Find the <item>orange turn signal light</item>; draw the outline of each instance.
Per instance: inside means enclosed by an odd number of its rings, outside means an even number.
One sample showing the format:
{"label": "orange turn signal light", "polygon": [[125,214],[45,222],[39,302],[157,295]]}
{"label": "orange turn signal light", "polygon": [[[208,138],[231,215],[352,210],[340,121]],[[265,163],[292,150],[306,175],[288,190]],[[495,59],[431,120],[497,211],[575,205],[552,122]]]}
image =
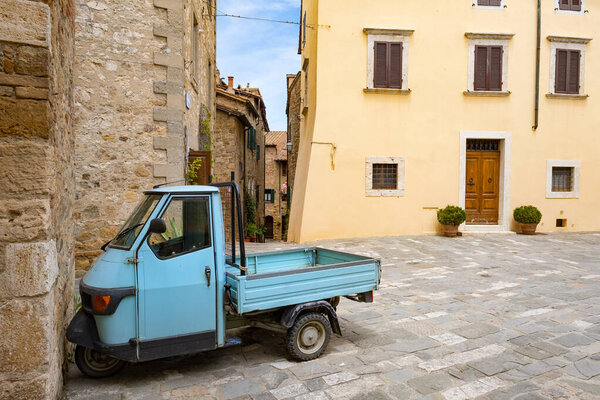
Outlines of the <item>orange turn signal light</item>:
{"label": "orange turn signal light", "polygon": [[94,296],[93,299],[93,308],[94,312],[100,313],[104,312],[107,308],[110,302],[111,298],[111,296]]}

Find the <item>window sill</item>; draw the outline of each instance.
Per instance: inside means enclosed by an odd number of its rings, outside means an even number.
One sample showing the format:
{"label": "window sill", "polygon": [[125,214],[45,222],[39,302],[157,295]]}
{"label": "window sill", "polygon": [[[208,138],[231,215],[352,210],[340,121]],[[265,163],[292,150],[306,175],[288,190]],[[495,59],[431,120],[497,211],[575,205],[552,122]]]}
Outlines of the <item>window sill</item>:
{"label": "window sill", "polygon": [[585,100],[590,96],[586,94],[580,95],[582,94],[565,94],[551,93],[547,93],[545,97],[553,99],[574,100]]}
{"label": "window sill", "polygon": [[412,92],[411,91],[410,89],[402,89],[380,88],[365,88],[364,87],[363,92],[369,94],[376,94],[397,95],[408,95]]}
{"label": "window sill", "polygon": [[546,194],[546,198],[549,199],[578,199],[580,195],[576,192],[551,192]]}
{"label": "window sill", "polygon": [[510,96],[511,92],[509,91],[464,91],[463,94],[468,97],[505,97]]}
{"label": "window sill", "polygon": [[367,190],[366,192],[366,196],[369,197],[403,197],[404,195],[404,191],[402,190]]}

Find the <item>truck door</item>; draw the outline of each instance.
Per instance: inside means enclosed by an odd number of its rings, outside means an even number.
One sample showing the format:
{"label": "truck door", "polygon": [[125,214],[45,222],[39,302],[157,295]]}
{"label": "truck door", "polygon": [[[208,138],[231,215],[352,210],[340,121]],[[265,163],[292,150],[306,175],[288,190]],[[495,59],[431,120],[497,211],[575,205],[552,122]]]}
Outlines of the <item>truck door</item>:
{"label": "truck door", "polygon": [[214,239],[212,225],[210,196],[173,196],[158,216],[166,222],[167,230],[162,234],[152,234],[141,246],[138,254],[139,336],[139,359],[146,360],[212,349],[216,348],[216,305]]}

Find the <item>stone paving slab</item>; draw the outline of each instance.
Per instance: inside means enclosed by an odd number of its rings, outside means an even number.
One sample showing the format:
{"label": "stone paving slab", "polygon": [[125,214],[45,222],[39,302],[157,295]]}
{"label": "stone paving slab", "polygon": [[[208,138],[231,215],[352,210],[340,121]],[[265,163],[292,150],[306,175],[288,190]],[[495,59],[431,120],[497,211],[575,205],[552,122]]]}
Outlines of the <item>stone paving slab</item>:
{"label": "stone paving slab", "polygon": [[[101,380],[87,379],[70,363],[63,395],[64,400],[100,399],[313,400],[351,399],[495,400],[514,399],[600,399],[600,233],[523,236],[485,235],[451,239],[440,237],[393,237],[320,241],[307,244],[381,258],[383,267],[382,283],[373,304],[364,304],[342,299],[338,311],[343,337],[333,336],[327,350],[318,360],[300,363],[287,358],[283,335],[254,328],[236,331],[243,345],[200,354],[126,366],[117,376]],[[296,245],[272,242],[265,244],[249,244],[249,252],[290,248]]]}

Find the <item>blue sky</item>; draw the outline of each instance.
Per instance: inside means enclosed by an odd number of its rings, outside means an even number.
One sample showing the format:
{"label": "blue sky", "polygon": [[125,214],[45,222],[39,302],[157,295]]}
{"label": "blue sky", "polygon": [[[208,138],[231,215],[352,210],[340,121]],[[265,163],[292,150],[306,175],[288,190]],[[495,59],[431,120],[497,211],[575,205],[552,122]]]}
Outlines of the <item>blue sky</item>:
{"label": "blue sky", "polygon": [[[282,24],[225,17],[217,17],[217,65],[223,78],[231,75],[235,77],[235,87],[239,84],[245,87],[248,81],[252,87],[259,87],[267,108],[267,118],[271,130],[285,131],[287,127],[285,110],[287,93],[285,76],[289,73],[297,73],[300,68],[300,57],[297,53],[298,43],[298,25]],[[300,12],[300,0],[217,0],[217,7],[220,12],[230,14],[289,21],[298,21]]]}

